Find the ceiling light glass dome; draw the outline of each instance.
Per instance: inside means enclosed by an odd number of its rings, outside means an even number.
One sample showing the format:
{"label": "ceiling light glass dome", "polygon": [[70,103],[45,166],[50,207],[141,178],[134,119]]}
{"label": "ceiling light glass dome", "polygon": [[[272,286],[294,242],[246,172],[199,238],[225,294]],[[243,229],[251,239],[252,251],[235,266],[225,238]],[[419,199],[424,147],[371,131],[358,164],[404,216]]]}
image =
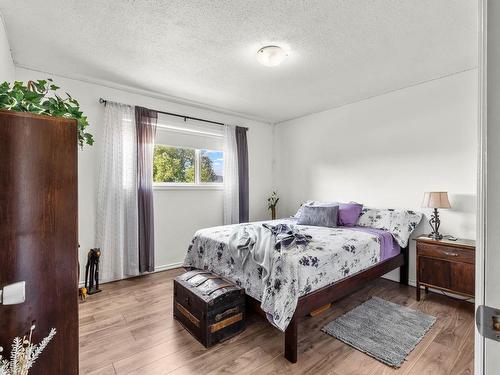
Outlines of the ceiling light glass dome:
{"label": "ceiling light glass dome", "polygon": [[278,65],[282,63],[286,58],[287,54],[281,47],[277,46],[265,46],[258,50],[257,55],[257,59],[259,63],[266,66],[273,67]]}

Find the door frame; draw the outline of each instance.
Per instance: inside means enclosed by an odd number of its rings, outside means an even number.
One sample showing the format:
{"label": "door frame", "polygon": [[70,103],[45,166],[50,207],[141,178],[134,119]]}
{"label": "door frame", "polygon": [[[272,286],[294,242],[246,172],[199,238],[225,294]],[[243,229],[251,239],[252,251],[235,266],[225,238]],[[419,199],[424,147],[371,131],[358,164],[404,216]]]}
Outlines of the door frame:
{"label": "door frame", "polygon": [[[477,193],[477,215],[476,222],[477,226],[476,235],[476,275],[475,300],[476,310],[479,305],[484,305],[485,301],[485,267],[486,245],[487,223],[487,0],[479,0],[478,3],[478,138]],[[480,335],[476,326],[475,328],[474,373],[479,375],[484,373],[484,337]]]}

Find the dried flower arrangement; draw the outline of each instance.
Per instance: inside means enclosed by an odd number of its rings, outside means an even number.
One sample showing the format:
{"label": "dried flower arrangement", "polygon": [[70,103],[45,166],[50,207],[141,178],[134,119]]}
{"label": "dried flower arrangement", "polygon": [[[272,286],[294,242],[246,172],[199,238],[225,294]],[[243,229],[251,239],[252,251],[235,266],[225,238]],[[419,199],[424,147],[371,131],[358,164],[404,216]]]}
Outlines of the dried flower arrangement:
{"label": "dried flower arrangement", "polygon": [[14,338],[10,355],[10,360],[3,359],[1,353],[4,349],[0,346],[0,375],[27,375],[29,370],[52,339],[56,333],[56,329],[52,328],[48,336],[43,339],[40,344],[32,344],[32,334],[36,325],[32,325],[30,331],[29,336],[24,336],[22,339],[19,337]]}
{"label": "dried flower arrangement", "polygon": [[273,191],[271,195],[268,199],[268,209],[271,210],[272,221],[276,219],[276,207],[279,200],[279,198],[276,192],[277,191]]}

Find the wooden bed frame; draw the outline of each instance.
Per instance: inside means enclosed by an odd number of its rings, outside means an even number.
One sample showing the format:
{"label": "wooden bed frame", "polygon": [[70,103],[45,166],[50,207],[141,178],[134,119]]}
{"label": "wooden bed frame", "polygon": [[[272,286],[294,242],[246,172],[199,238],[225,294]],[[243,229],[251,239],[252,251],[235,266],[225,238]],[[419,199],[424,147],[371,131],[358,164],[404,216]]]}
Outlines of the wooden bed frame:
{"label": "wooden bed frame", "polygon": [[[409,243],[398,255],[378,263],[371,267],[307,294],[299,298],[295,312],[285,332],[284,357],[293,363],[297,363],[298,324],[301,319],[312,312],[349,294],[361,288],[367,283],[395,269],[400,268],[400,283],[408,286],[409,258]],[[247,304],[249,308],[264,316],[266,314],[261,310],[259,301],[247,295]]]}

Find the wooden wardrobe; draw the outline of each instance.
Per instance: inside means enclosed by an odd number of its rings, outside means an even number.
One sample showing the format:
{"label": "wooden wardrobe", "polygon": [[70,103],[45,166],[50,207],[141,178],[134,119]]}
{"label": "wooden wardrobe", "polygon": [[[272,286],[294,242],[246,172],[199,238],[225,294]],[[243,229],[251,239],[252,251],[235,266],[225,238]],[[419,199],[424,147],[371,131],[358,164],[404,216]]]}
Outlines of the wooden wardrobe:
{"label": "wooden wardrobe", "polygon": [[75,120],[6,111],[0,111],[0,287],[19,281],[26,281],[26,301],[21,304],[5,306],[0,304],[0,346],[8,353],[13,338],[29,331],[31,324],[35,323],[34,341],[38,342],[47,335],[53,326],[58,333],[36,362],[29,374],[73,375],[78,373],[78,220],[77,181],[77,132]]}

